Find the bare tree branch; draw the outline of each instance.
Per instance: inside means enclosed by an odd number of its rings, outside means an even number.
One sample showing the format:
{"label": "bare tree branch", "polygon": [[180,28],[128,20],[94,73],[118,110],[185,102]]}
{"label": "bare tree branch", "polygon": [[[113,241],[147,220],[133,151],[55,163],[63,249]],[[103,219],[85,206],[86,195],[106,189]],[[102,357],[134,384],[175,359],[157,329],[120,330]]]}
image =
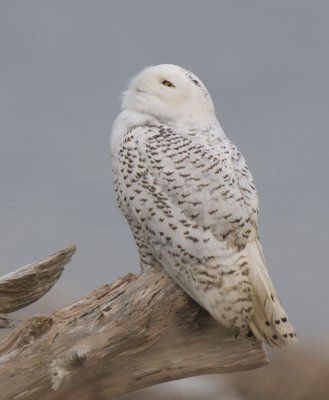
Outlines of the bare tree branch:
{"label": "bare tree branch", "polygon": [[253,338],[235,337],[235,333],[219,325],[164,274],[157,272],[146,272],[137,276],[130,274],[111,284],[93,291],[72,305],[47,316],[34,316],[0,342],[0,391],[2,400],[30,400],[35,399],[52,400],[57,399],[102,400],[151,385],[195,375],[232,372],[259,367],[269,363],[262,345]]}
{"label": "bare tree branch", "polygon": [[[27,306],[37,300],[50,290],[60,277],[65,265],[69,262],[76,250],[76,246],[72,245],[52,255],[46,259],[26,266],[20,269],[5,275],[0,278],[0,313],[10,313]],[[2,316],[2,318],[7,318]]]}
{"label": "bare tree branch", "polygon": [[1,314],[0,315],[0,329],[3,328],[9,328],[13,326],[11,321],[9,317],[7,315]]}

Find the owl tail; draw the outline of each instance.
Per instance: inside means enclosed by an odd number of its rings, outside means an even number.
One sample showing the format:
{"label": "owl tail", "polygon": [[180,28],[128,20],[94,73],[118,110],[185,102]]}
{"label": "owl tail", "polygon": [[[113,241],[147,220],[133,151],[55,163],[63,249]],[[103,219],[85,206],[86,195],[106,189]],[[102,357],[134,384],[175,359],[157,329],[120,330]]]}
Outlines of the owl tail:
{"label": "owl tail", "polygon": [[249,270],[249,277],[252,288],[253,315],[248,323],[251,330],[258,339],[265,342],[274,347],[283,347],[297,341],[296,334],[293,327],[288,318],[284,310],[276,293],[267,270],[261,247],[258,240],[248,244],[244,250],[251,267]]}

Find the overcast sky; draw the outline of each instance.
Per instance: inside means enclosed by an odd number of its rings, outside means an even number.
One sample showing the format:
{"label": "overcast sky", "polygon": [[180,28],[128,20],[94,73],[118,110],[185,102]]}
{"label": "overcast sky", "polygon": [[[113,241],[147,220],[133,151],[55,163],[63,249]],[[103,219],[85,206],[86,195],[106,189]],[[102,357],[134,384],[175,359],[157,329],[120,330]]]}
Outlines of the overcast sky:
{"label": "overcast sky", "polygon": [[0,0],[0,180],[2,188],[0,195],[0,272],[4,273],[43,257],[71,243],[78,243],[78,252],[61,279],[46,298],[62,306],[91,290],[128,272],[138,272],[137,252],[127,224],[115,205],[108,140],[111,125],[120,108],[120,96],[130,78],[145,66],[163,63],[174,63],[188,68],[202,79],[211,93],[220,120],[227,134],[244,153],[256,181],[261,203],[260,234],[270,272],[282,300],[301,338],[329,334],[328,304],[329,300],[328,236],[329,216],[328,210],[329,192],[328,170],[329,120],[329,2],[324,0],[298,0],[153,1],[94,1]]}

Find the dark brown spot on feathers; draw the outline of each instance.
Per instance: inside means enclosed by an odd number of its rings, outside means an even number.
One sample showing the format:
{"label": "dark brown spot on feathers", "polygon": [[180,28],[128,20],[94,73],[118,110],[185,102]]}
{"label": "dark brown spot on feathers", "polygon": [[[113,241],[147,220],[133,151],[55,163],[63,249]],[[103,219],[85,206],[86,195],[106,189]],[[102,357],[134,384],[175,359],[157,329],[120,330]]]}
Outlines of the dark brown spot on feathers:
{"label": "dark brown spot on feathers", "polygon": [[213,209],[215,210],[209,210],[208,213],[210,215],[212,215],[216,213],[217,211],[218,213],[218,209]]}
{"label": "dark brown spot on feathers", "polygon": [[171,223],[169,223],[169,226],[174,232],[177,228],[177,226]]}
{"label": "dark brown spot on feathers", "polygon": [[187,239],[192,241],[194,243],[198,243],[199,242],[199,238],[198,240],[197,238],[190,235],[185,237],[187,238]]}
{"label": "dark brown spot on feathers", "polygon": [[190,215],[192,219],[198,218],[197,217],[201,214],[199,213],[195,214],[192,214]]}

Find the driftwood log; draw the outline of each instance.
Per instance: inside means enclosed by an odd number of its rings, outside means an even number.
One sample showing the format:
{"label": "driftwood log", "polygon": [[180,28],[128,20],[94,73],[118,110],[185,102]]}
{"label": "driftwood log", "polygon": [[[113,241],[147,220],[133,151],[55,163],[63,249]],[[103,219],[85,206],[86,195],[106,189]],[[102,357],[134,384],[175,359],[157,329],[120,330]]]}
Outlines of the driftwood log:
{"label": "driftwood log", "polygon": [[[13,332],[4,337],[0,343],[0,396],[2,400],[53,399],[105,400],[138,389],[159,383],[202,374],[223,373],[257,368],[269,363],[263,346],[253,338],[235,337],[235,333],[220,326],[163,273],[155,271],[137,275],[129,274],[112,284],[100,287],[73,304],[50,315],[39,315],[29,318]],[[31,303],[47,291],[61,275],[64,264],[70,260],[76,248],[71,246],[38,263],[33,264],[0,279],[0,312],[7,313]]]}
{"label": "driftwood log", "polygon": [[39,299],[50,290],[60,277],[63,271],[64,267],[71,259],[76,250],[76,246],[72,245],[52,255],[44,260],[29,265],[13,272],[5,275],[0,278],[0,313],[10,313],[27,306]]}

